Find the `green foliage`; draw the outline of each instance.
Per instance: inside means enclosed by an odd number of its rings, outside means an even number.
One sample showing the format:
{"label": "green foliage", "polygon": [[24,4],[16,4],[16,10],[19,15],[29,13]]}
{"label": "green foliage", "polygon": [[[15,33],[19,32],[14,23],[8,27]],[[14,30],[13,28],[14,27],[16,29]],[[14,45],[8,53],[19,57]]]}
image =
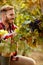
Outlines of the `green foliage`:
{"label": "green foliage", "polygon": [[[2,7],[3,5],[8,4],[14,6],[14,10],[15,10],[15,19],[14,22],[19,27],[19,29],[16,29],[17,36],[14,37],[13,39],[15,44],[12,44],[11,51],[14,51],[16,49],[16,44],[18,43],[19,46],[18,46],[18,50],[21,51],[22,47],[24,51],[27,51],[27,48],[29,50],[29,48],[31,48],[33,44],[33,46],[35,47],[34,44],[32,42],[34,39],[32,39],[35,36],[36,39],[37,39],[35,43],[36,44],[38,39],[39,39],[39,34],[38,31],[36,30],[32,33],[32,32],[30,32],[29,24],[28,24],[29,23],[29,20],[31,22],[31,21],[34,22],[35,19],[41,19],[42,22],[41,23],[40,29],[42,29],[43,30],[43,16],[41,12],[41,8],[40,8],[40,5],[37,5],[35,8],[32,9],[31,11],[31,9],[30,6],[28,5],[29,3],[31,1],[29,0],[29,2],[28,2],[28,0],[6,0],[6,2],[2,2],[2,0],[0,0],[0,4]],[[29,47],[29,44],[31,44],[31,46]],[[32,5],[32,3],[31,4]],[[31,40],[30,39],[31,38]],[[31,41],[31,42],[30,41]]]}
{"label": "green foliage", "polygon": [[10,48],[11,49],[10,45],[10,41],[12,40],[8,39],[6,40],[1,40],[0,47],[0,53],[10,53],[11,52]]}

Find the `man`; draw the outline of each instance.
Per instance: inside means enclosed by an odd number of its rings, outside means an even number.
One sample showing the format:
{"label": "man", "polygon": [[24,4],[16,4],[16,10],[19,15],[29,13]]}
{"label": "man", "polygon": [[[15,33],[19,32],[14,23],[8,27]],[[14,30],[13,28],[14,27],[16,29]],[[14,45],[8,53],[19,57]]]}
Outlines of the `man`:
{"label": "man", "polygon": [[[11,33],[18,27],[13,24],[14,22],[14,20],[15,16],[13,7],[8,5],[6,5],[1,8],[2,20],[0,23],[0,31],[2,29],[6,30],[10,33]],[[25,57],[26,56],[15,55],[17,56],[13,56],[13,59],[15,60],[12,60],[13,64],[18,65],[35,65],[35,61],[31,58]],[[3,64],[5,65],[5,63]],[[13,35],[14,35],[14,34],[13,33]],[[12,64],[12,63],[11,62],[11,64]]]}

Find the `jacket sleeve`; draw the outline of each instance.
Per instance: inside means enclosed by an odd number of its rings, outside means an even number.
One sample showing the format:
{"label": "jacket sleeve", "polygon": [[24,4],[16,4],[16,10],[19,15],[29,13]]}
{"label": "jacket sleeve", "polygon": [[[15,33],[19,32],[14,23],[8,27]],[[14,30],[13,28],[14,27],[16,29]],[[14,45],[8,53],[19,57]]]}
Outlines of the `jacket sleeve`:
{"label": "jacket sleeve", "polygon": [[13,24],[12,27],[13,30],[17,29],[17,26]]}

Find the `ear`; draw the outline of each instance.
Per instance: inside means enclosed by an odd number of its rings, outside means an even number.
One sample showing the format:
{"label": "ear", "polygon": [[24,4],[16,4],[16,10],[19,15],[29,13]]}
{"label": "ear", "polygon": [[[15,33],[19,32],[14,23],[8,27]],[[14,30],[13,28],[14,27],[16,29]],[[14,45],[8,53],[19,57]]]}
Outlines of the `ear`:
{"label": "ear", "polygon": [[4,12],[2,12],[2,19],[5,20],[6,18],[6,13]]}

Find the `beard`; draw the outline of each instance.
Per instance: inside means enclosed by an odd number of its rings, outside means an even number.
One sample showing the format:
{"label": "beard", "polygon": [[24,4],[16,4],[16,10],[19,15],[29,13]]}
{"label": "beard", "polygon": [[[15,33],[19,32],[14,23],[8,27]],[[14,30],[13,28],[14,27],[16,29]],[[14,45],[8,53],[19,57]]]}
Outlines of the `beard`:
{"label": "beard", "polygon": [[5,23],[6,22],[8,24],[12,25],[14,20],[14,18],[10,19],[10,20],[6,17]]}

